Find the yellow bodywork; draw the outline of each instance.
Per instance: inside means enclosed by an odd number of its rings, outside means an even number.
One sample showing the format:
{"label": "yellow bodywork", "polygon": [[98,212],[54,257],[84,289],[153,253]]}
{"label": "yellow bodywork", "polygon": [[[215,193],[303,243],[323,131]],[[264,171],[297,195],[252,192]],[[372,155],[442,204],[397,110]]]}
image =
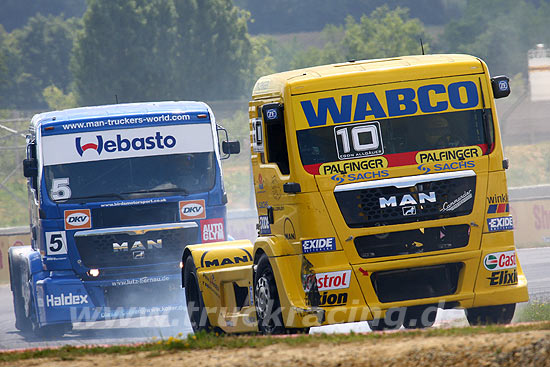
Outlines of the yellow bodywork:
{"label": "yellow bodywork", "polygon": [[[284,121],[289,162],[288,175],[267,155],[269,145],[281,142],[265,141],[264,152],[252,149],[252,162],[258,214],[265,220],[269,206],[273,213],[273,223],[268,224],[270,233],[259,237],[253,245],[248,240],[189,246],[184,256],[193,256],[197,270],[200,286],[211,324],[229,332],[245,332],[257,330],[253,299],[254,265],[260,255],[266,253],[274,272],[286,328],[369,320],[382,317],[389,308],[428,304],[444,304],[448,307],[463,308],[524,302],[528,300],[527,281],[516,256],[512,230],[489,232],[488,219],[501,217],[507,210],[507,189],[502,144],[489,73],[484,62],[474,57],[463,55],[427,55],[352,62],[286,72],[260,78],[255,86],[249,106],[251,143],[254,139],[254,121],[262,116],[258,110],[265,104],[279,103],[284,105]],[[389,115],[388,90],[404,89],[418,92],[422,88],[433,88],[426,94],[425,109],[447,106],[444,112],[451,112],[461,108],[467,110],[490,109],[494,126],[494,145],[487,155],[476,146],[418,152],[410,164],[392,166],[383,155],[322,164],[314,174],[302,164],[296,132],[318,128],[305,118],[301,108],[312,100],[312,106],[321,99],[333,98],[342,112],[342,103],[349,97],[353,111],[357,110],[358,95],[368,95],[371,101],[379,101],[378,113]],[[436,170],[438,164],[447,164],[445,172],[469,172],[476,176],[473,209],[469,215],[383,226],[351,228],[345,222],[334,194],[337,186],[396,178],[415,177]],[[360,257],[352,240],[361,236],[380,235],[389,232],[413,230],[460,224],[470,225],[467,245],[457,248],[373,258]],[[372,276],[410,269],[436,269],[449,265],[449,269],[457,269],[456,290],[451,294],[436,297],[393,301],[379,299]],[[314,307],[308,303],[301,278],[305,262],[315,274],[338,272],[351,275],[347,287],[320,292],[320,305]],[[304,240],[334,238],[334,250],[303,254],[302,244]],[[357,120],[333,122],[333,114],[328,113],[323,126],[354,124]],[[235,285],[247,291],[245,304],[237,305]],[[360,114],[361,121],[375,120],[373,104]],[[301,189],[295,193],[285,193],[284,183],[298,183]],[[419,108],[410,116],[430,115]],[[476,96],[471,93],[464,85],[475,86]],[[418,96],[412,102],[419,106]],[[314,111],[316,117],[321,115],[320,111]],[[420,248],[423,243],[413,243]],[[467,103],[478,100],[476,105]]]}

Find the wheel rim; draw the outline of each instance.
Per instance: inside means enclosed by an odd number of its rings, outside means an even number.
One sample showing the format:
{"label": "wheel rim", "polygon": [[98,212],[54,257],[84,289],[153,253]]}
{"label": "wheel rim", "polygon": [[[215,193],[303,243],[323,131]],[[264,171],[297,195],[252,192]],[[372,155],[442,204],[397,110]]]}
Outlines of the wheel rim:
{"label": "wheel rim", "polygon": [[271,296],[269,286],[269,282],[265,275],[263,275],[257,280],[256,291],[256,309],[258,317],[263,320],[267,318],[268,312],[269,303],[271,299]]}

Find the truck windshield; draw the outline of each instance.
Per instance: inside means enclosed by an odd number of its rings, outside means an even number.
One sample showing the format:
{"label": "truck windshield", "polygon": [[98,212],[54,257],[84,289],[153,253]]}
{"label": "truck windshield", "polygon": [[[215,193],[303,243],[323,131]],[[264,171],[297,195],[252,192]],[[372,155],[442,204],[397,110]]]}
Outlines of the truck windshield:
{"label": "truck windshield", "polygon": [[[428,150],[480,145],[484,154],[487,154],[487,149],[493,142],[491,111],[478,109],[465,111],[385,119],[374,121],[334,125],[297,131],[298,144],[303,166],[319,164],[363,157],[409,153]],[[408,159],[403,159],[404,164]]]}
{"label": "truck windshield", "polygon": [[96,200],[127,199],[141,197],[166,195],[167,191],[184,195],[207,191],[213,188],[215,181],[215,159],[214,152],[202,152],[200,153],[190,153],[137,157],[52,165],[44,166],[44,174],[47,191],[50,198],[55,201],[76,201],[84,199]]}

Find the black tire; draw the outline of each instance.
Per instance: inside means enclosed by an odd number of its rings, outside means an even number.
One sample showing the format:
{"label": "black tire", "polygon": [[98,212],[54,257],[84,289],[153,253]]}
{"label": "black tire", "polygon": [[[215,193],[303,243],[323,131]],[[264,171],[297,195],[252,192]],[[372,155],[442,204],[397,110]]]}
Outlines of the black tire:
{"label": "black tire", "polygon": [[[402,326],[402,320],[401,313],[405,312],[404,308],[398,308],[396,309],[391,309],[387,311],[385,317],[382,319],[378,319],[368,320],[367,322],[372,331],[397,330]],[[397,313],[397,319],[394,317]]]}
{"label": "black tire", "polygon": [[254,290],[255,304],[259,331],[264,334],[286,334],[287,330],[284,326],[278,293],[272,268],[269,262],[267,255],[262,254],[258,262],[254,278]]}
{"label": "black tire", "polygon": [[10,273],[10,280],[12,291],[14,312],[15,316],[15,326],[17,330],[24,332],[28,332],[32,331],[32,323],[30,317],[30,313],[28,309],[26,311],[26,306],[28,307],[23,296],[23,283],[26,272],[22,271],[24,265],[25,265],[21,259],[14,256],[13,257],[10,251],[8,258]]}
{"label": "black tire", "polygon": [[433,326],[436,318],[437,312],[437,306],[433,305],[421,305],[419,306],[415,306],[407,307],[404,319],[403,326],[408,329],[414,329],[425,328]]}
{"label": "black tire", "polygon": [[195,265],[192,256],[188,256],[185,262],[184,269],[184,284],[187,310],[192,327],[194,332],[205,331],[209,332],[212,331],[212,327],[209,321],[202,295],[199,287],[197,273]]}
{"label": "black tire", "polygon": [[466,316],[470,325],[472,326],[483,325],[504,324],[508,324],[511,322],[515,312],[516,304],[509,304],[493,306],[489,306],[466,309]]}

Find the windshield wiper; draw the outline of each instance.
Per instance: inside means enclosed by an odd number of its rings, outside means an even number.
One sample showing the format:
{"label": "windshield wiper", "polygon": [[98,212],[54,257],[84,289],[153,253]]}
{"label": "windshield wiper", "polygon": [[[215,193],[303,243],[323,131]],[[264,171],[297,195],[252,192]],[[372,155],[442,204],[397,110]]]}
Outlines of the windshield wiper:
{"label": "windshield wiper", "polygon": [[106,193],[104,194],[92,195],[88,196],[71,198],[69,199],[76,200],[91,199],[107,197],[115,197],[121,200],[126,200],[121,194],[117,193]]}
{"label": "windshield wiper", "polygon": [[168,188],[154,189],[135,191],[129,192],[120,193],[124,195],[137,194],[145,194],[149,193],[168,192],[172,192],[183,193],[183,195],[189,195],[189,192],[185,189],[183,188],[176,187],[172,188]]}

